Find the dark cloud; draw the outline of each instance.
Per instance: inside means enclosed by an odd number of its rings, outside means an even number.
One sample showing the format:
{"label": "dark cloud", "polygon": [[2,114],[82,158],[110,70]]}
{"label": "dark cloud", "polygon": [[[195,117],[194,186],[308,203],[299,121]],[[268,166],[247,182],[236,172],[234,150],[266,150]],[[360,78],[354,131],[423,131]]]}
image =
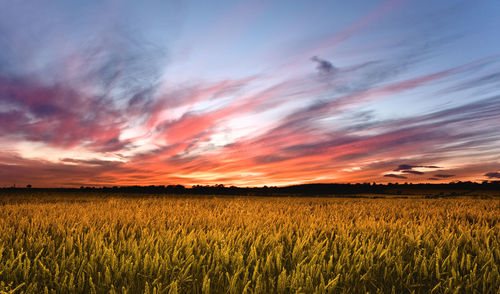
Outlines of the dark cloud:
{"label": "dark cloud", "polygon": [[337,71],[338,70],[334,65],[333,67],[332,63],[326,60],[320,58],[316,56],[315,56],[310,59],[318,64],[316,68],[321,75],[334,75]]}
{"label": "dark cloud", "polygon": [[422,175],[425,173],[423,172],[411,170],[402,170],[403,173],[407,173],[411,174]]}
{"label": "dark cloud", "polygon": [[439,180],[439,179],[434,177],[430,177],[430,178],[427,179],[429,180]]}
{"label": "dark cloud", "polygon": [[489,172],[485,174],[483,175],[490,178],[500,178],[500,172]]}
{"label": "dark cloud", "polygon": [[443,178],[449,178],[454,176],[456,175],[448,174],[435,174],[434,177]]}
{"label": "dark cloud", "polygon": [[401,164],[393,171],[402,171],[407,173],[422,174],[424,173],[420,173],[417,171],[410,171],[414,168],[430,168],[434,169],[435,168],[440,168],[437,166],[429,166],[417,165]]}
{"label": "dark cloud", "polygon": [[414,168],[412,167],[416,167],[416,166],[405,164],[401,164],[403,165],[399,165],[396,169],[393,170],[395,171],[408,170]]}
{"label": "dark cloud", "polygon": [[407,179],[407,177],[401,175],[391,174],[385,174],[384,177],[387,177],[401,179]]}
{"label": "dark cloud", "polygon": [[40,103],[42,104],[35,105],[32,109],[32,113],[39,117],[53,116],[64,111],[57,106],[49,103]]}

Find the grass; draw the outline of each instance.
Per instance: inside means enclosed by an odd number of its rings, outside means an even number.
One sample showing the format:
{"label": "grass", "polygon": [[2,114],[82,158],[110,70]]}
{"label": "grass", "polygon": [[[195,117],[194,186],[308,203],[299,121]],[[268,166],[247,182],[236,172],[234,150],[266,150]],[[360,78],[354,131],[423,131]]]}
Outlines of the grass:
{"label": "grass", "polygon": [[326,198],[188,197],[169,198],[147,197],[142,198],[51,195],[34,195],[19,197],[3,197],[0,202],[0,293],[343,293],[464,293],[499,293],[500,283],[500,200],[462,199],[351,199]]}

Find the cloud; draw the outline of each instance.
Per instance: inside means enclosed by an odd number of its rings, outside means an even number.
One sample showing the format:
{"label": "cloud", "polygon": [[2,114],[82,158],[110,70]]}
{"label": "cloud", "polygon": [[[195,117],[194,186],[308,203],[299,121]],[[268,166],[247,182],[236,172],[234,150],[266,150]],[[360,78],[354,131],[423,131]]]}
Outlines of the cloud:
{"label": "cloud", "polygon": [[416,166],[405,164],[401,164],[403,165],[399,165],[396,169],[393,170],[395,171],[408,170],[413,168],[414,167],[418,167]]}
{"label": "cloud", "polygon": [[401,175],[393,174],[385,174],[384,177],[387,177],[401,179],[407,179],[407,177]]}
{"label": "cloud", "polygon": [[341,31],[330,37],[326,39],[314,48],[314,52],[320,52],[324,51],[329,48],[338,44],[345,41],[350,38],[355,34],[377,20],[383,17],[403,3],[403,0],[386,0],[372,9],[368,11],[368,13],[364,15],[348,26]]}
{"label": "cloud", "polygon": [[57,163],[44,160],[32,159],[27,159],[15,154],[0,154],[0,176],[2,179],[1,185],[10,186],[14,184],[18,186],[23,186],[30,184],[36,187],[50,187],[90,185],[110,185],[116,181],[116,175],[123,174],[134,174],[136,170],[124,167],[119,163],[110,163],[100,160],[83,160],[67,159]]}
{"label": "cloud", "polygon": [[434,177],[443,178],[449,178],[454,176],[456,175],[448,174],[435,174]]}
{"label": "cloud", "polygon": [[483,175],[490,178],[500,178],[500,172],[489,172],[485,174]]}
{"label": "cloud", "polygon": [[[72,148],[76,146],[84,146],[90,150],[104,152],[123,151],[130,146],[129,141],[121,139],[123,131],[141,120],[150,113],[152,102],[168,59],[167,47],[152,40],[150,35],[134,24],[139,18],[146,23],[151,20],[143,14],[144,10],[134,11],[134,19],[119,14],[113,5],[85,5],[81,13],[73,14],[79,5],[67,6],[41,5],[27,6],[20,3],[0,12],[0,64],[5,65],[0,67],[0,137],[15,137],[19,140],[42,142],[55,147]],[[72,14],[73,18],[71,22],[55,26],[53,20],[58,23]],[[162,23],[171,21],[166,17],[154,25],[163,27]],[[2,119],[11,117],[9,124]],[[172,23],[169,30],[177,26]],[[19,34],[22,27],[23,37]]]}
{"label": "cloud", "polygon": [[80,144],[85,144],[92,148],[100,148],[112,142],[114,146],[116,142],[110,140],[118,137],[121,129],[124,125],[125,119],[119,111],[114,109],[111,102],[99,97],[88,96],[74,89],[61,85],[45,85],[38,81],[26,78],[13,80],[0,76],[0,103],[6,104],[8,110],[2,113],[0,117],[13,117],[10,123],[0,119],[0,135],[7,136],[11,134],[11,128],[15,126],[15,134],[28,140],[44,142],[52,146],[70,147]]}
{"label": "cloud", "polygon": [[425,173],[423,172],[412,170],[402,170],[403,173],[407,173],[419,175],[423,175]]}
{"label": "cloud", "polygon": [[320,75],[326,75],[331,76],[335,74],[338,70],[337,68],[332,65],[332,63],[326,60],[320,58],[316,56],[315,56],[310,59],[318,64],[317,67],[316,67]]}
{"label": "cloud", "polygon": [[411,171],[411,169],[416,168],[427,168],[431,169],[440,168],[437,166],[431,166],[417,165],[401,164],[393,171],[402,171],[407,173],[424,174],[417,171]]}
{"label": "cloud", "polygon": [[490,73],[482,76],[473,78],[456,85],[446,88],[439,92],[439,94],[452,93],[458,92],[466,90],[481,88],[492,89],[497,88],[500,84],[500,72],[493,72],[495,73]]}
{"label": "cloud", "polygon": [[427,179],[429,180],[439,180],[439,179],[434,177],[430,177],[430,178]]}
{"label": "cloud", "polygon": [[[471,72],[495,60],[495,57],[485,58],[433,73],[416,77],[409,79],[380,85],[381,81],[376,79],[360,87],[355,87],[345,91],[333,92],[333,95],[327,95],[328,99],[317,100],[308,106],[301,108],[287,116],[282,122],[283,126],[294,125],[300,125],[304,127],[313,124],[318,120],[347,113],[364,105],[368,105],[369,102],[373,103],[379,100],[385,99],[394,95],[425,86],[433,82],[465,72]],[[329,94],[328,89],[332,90],[331,85],[323,91]],[[395,124],[393,128],[399,128]],[[399,127],[402,127],[400,121]]]}
{"label": "cloud", "polygon": [[81,164],[85,165],[104,166],[118,165],[122,163],[123,162],[117,161],[106,160],[94,159],[89,159],[85,160],[70,158],[64,158],[60,160],[60,161],[64,163],[69,163],[81,165]]}

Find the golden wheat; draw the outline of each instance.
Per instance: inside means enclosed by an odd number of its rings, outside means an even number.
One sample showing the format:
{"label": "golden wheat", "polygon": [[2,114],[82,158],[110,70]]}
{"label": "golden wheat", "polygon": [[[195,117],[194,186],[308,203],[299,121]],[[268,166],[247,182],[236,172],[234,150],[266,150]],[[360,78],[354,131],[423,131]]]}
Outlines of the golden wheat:
{"label": "golden wheat", "polygon": [[5,199],[0,207],[0,293],[343,293],[412,293],[453,293],[457,292],[498,293],[500,286],[500,201],[464,199],[371,199],[220,197],[177,198],[73,197],[34,195],[25,201]]}

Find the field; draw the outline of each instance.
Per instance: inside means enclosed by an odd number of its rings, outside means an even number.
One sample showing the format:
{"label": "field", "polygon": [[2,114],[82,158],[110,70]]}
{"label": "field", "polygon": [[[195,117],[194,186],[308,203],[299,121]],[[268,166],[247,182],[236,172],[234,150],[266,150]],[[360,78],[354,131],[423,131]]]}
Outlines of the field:
{"label": "field", "polygon": [[20,197],[0,195],[0,293],[300,293],[465,293],[500,293],[500,199],[367,199],[266,197],[171,197],[137,197],[110,195],[41,195],[37,193]]}

